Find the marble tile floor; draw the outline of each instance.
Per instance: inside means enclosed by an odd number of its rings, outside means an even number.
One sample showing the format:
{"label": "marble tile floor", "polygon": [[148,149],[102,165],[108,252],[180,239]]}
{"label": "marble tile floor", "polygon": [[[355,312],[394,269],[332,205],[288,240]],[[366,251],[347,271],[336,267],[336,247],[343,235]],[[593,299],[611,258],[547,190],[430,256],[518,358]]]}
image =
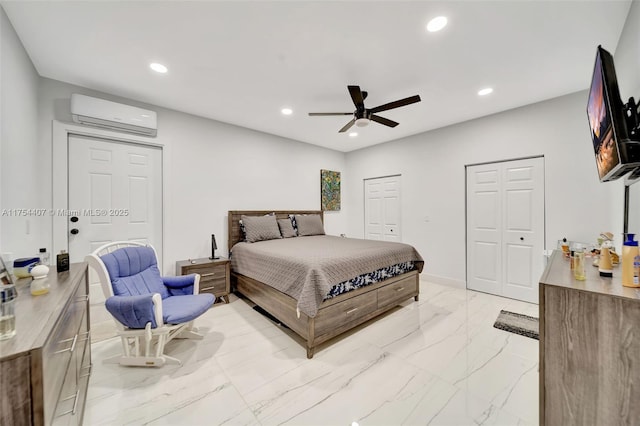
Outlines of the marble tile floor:
{"label": "marble tile floor", "polygon": [[538,425],[538,341],[492,328],[501,308],[538,317],[538,306],[482,293],[422,282],[420,302],[408,301],[389,313],[321,347],[310,361],[301,340],[288,330],[276,325],[252,309],[244,300],[233,297],[228,305],[217,304],[195,323],[205,337],[201,341],[173,340],[167,347],[167,353],[182,360],[183,366],[168,365],[161,368],[130,368],[100,361],[120,352],[120,339],[109,339],[92,345],[93,370],[90,381],[84,418],[85,425],[349,425],[356,422],[360,425]]}

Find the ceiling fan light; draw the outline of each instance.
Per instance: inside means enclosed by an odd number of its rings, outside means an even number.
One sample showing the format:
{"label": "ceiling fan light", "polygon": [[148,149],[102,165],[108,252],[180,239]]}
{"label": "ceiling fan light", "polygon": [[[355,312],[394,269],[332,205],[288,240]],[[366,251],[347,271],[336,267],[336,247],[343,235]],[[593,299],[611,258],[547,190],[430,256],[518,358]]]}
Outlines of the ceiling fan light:
{"label": "ceiling fan light", "polygon": [[370,124],[370,120],[366,118],[359,118],[355,121],[355,125],[359,127],[364,127]]}

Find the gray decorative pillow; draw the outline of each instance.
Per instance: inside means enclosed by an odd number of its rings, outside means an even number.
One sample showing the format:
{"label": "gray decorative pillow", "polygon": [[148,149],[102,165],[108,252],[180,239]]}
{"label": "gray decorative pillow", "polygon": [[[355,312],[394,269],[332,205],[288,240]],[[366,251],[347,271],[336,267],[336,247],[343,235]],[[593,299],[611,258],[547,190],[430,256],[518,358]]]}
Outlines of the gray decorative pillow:
{"label": "gray decorative pillow", "polygon": [[245,241],[251,243],[266,240],[277,239],[282,238],[275,216],[271,215],[267,216],[250,216],[242,215],[241,218],[245,231]]}
{"label": "gray decorative pillow", "polygon": [[295,215],[295,219],[297,224],[298,236],[325,235],[325,233],[320,215]]}
{"label": "gray decorative pillow", "polygon": [[277,221],[282,237],[285,238],[295,237],[298,235],[297,234],[292,225],[292,223],[290,219],[286,218],[287,219],[278,219]]}

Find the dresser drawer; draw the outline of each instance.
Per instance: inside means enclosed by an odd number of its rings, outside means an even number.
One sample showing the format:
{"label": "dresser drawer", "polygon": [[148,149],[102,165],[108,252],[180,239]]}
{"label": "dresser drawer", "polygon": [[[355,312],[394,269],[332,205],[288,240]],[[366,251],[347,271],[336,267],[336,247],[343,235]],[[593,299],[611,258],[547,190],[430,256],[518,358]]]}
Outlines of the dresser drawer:
{"label": "dresser drawer", "polygon": [[392,305],[396,305],[417,294],[418,290],[415,277],[410,277],[377,289],[378,297],[378,308],[380,308]]}
{"label": "dresser drawer", "polygon": [[342,326],[351,322],[356,321],[377,309],[377,296],[376,291],[369,291],[358,296],[330,306],[323,309],[323,314],[315,318],[315,332],[316,336],[320,336],[328,332],[332,332],[338,327]]}
{"label": "dresser drawer", "polygon": [[50,419],[53,414],[63,387],[68,370],[76,371],[76,365],[72,363],[72,358],[75,363],[74,356],[79,350],[83,351],[88,337],[88,330],[80,330],[82,323],[86,329],[87,301],[86,286],[80,285],[67,304],[54,330],[43,348],[43,369],[45,378],[43,382],[44,392],[44,407],[45,417]]}

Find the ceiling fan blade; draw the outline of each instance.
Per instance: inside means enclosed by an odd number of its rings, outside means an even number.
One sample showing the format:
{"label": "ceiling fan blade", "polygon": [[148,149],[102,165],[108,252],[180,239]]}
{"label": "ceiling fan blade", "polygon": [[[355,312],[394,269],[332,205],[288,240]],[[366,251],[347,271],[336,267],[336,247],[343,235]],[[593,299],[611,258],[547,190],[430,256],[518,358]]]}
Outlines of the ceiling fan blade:
{"label": "ceiling fan blade", "polygon": [[377,107],[370,109],[370,113],[375,113],[384,111],[400,107],[421,101],[419,94],[414,96],[381,105]]}
{"label": "ceiling fan blade", "polygon": [[308,113],[309,116],[338,116],[349,115],[353,115],[353,112],[346,112],[344,113]]}
{"label": "ceiling fan blade", "polygon": [[352,127],[355,123],[356,119],[354,117],[352,120],[347,123],[344,127],[339,130],[339,133],[345,132]]}
{"label": "ceiling fan blade", "polygon": [[364,109],[364,98],[363,93],[360,88],[359,86],[348,86],[348,90],[353,101],[357,109]]}
{"label": "ceiling fan blade", "polygon": [[372,114],[370,117],[371,120],[390,127],[396,127],[399,123],[380,116],[374,115]]}

